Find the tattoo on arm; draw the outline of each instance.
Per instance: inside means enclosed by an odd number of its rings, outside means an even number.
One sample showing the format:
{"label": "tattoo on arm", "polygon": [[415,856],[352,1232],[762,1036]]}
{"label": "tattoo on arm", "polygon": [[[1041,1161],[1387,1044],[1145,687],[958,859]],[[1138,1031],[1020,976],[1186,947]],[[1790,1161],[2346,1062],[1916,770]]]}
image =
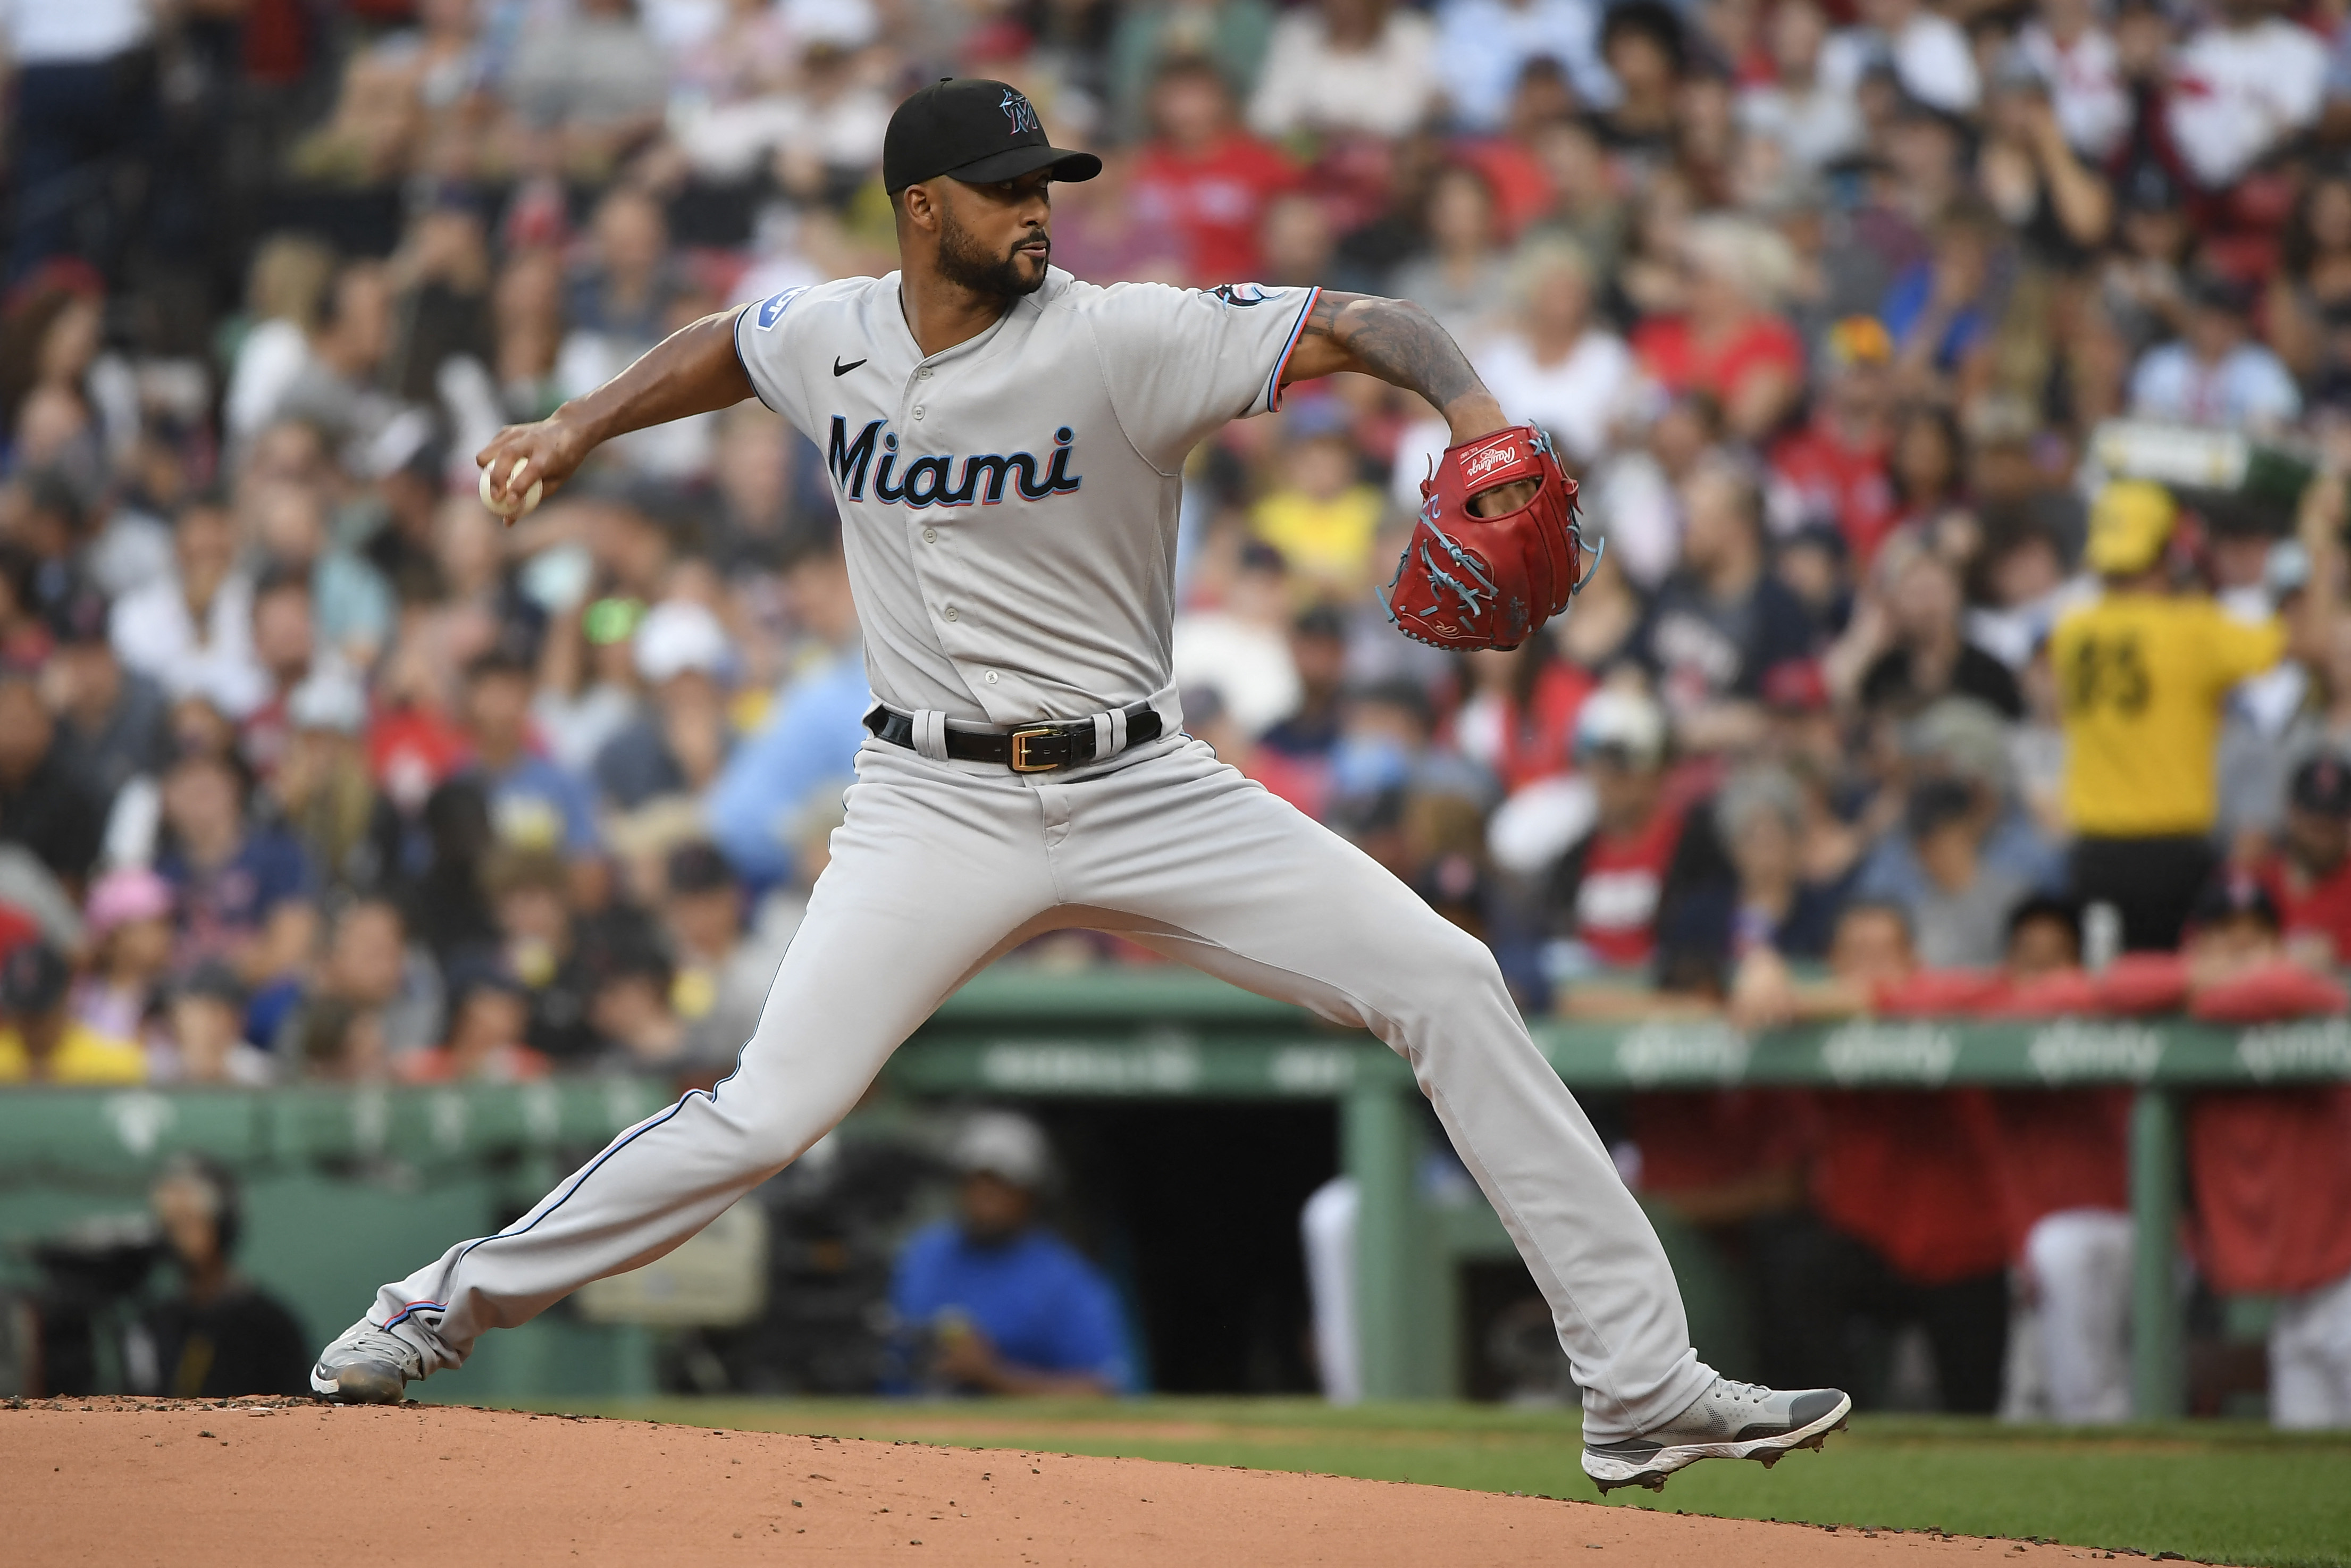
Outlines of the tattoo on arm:
{"label": "tattoo on arm", "polygon": [[1455,340],[1421,307],[1409,301],[1325,290],[1317,298],[1305,324],[1300,347],[1312,350],[1309,369],[1293,379],[1343,370],[1358,371],[1416,392],[1441,412],[1464,395],[1484,388]]}

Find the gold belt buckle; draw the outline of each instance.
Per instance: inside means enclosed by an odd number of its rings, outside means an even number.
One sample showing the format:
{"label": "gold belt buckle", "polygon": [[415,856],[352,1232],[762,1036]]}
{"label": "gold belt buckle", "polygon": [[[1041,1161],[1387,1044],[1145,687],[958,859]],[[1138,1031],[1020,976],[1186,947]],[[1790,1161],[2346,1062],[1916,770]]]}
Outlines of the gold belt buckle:
{"label": "gold belt buckle", "polygon": [[1061,765],[1055,762],[1030,763],[1028,758],[1028,745],[1032,739],[1051,738],[1056,732],[1050,727],[1019,729],[1010,735],[1010,769],[1016,773],[1030,773],[1054,770]]}

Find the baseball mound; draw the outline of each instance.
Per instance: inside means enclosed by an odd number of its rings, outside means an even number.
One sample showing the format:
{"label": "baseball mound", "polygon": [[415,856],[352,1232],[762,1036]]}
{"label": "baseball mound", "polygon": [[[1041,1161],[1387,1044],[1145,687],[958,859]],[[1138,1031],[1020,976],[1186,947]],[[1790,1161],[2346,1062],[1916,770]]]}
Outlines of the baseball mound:
{"label": "baseball mound", "polygon": [[0,1402],[0,1535],[10,1561],[33,1564],[307,1565],[322,1562],[611,1564],[823,1562],[1192,1568],[1195,1564],[1556,1564],[1571,1551],[1580,1562],[1644,1565],[1738,1563],[1742,1568],[1902,1562],[2047,1562],[2099,1555],[2085,1549],[1724,1521],[1415,1485],[1144,1461],[888,1443],[440,1406],[344,1409],[300,1400],[175,1401],[69,1399]]}

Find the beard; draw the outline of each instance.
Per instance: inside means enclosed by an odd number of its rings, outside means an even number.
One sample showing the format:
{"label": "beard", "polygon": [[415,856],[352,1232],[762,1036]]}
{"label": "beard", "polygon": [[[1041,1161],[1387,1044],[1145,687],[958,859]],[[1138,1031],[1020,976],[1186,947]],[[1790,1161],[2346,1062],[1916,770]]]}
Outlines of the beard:
{"label": "beard", "polygon": [[1029,295],[1040,287],[1045,277],[1045,262],[1050,262],[1050,246],[1032,277],[1025,273],[1019,251],[1032,237],[1025,233],[1002,256],[987,253],[971,233],[956,220],[951,207],[943,206],[937,261],[938,271],[946,280],[980,294],[1008,299]]}

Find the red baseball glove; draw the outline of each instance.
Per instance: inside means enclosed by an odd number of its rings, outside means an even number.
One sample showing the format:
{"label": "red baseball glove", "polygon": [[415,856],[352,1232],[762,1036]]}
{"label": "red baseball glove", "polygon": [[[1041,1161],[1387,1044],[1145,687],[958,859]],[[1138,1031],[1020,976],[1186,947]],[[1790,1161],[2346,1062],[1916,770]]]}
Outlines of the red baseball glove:
{"label": "red baseball glove", "polygon": [[[1516,425],[1447,449],[1423,485],[1420,517],[1383,600],[1391,619],[1407,637],[1445,649],[1510,649],[1564,608],[1588,578],[1577,514],[1578,486],[1562,468],[1548,436],[1533,427]],[[1525,479],[1537,484],[1533,497],[1516,509],[1488,517],[1471,515],[1471,498]]]}

